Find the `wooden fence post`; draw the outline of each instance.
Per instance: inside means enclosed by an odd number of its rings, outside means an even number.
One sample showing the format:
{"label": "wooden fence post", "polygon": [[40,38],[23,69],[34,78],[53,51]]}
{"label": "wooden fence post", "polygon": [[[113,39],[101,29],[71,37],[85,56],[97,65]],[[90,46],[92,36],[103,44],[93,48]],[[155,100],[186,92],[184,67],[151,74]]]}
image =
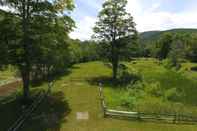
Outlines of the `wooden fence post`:
{"label": "wooden fence post", "polygon": [[104,98],[103,92],[102,83],[99,83],[99,92],[101,105],[104,117],[106,117],[106,113],[107,109]]}

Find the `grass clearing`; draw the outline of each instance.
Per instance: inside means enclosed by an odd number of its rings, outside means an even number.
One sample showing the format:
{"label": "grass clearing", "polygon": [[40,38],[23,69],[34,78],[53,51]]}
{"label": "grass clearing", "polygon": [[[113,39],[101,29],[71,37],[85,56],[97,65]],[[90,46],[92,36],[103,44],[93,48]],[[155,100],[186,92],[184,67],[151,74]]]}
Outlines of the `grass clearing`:
{"label": "grass clearing", "polygon": [[[120,110],[137,111],[148,113],[168,113],[173,114],[178,113],[182,114],[187,115],[197,116],[197,101],[196,103],[197,95],[196,97],[197,89],[197,83],[193,78],[197,79],[196,72],[189,70],[196,64],[190,63],[185,63],[188,65],[184,65],[181,70],[177,72],[173,70],[167,69],[158,61],[154,59],[139,59],[133,62],[125,63],[130,67],[128,68],[133,68],[139,72],[143,76],[143,81],[133,85],[129,85],[129,89],[124,87],[120,87],[116,89],[113,87],[105,88],[105,95],[107,100],[107,104],[112,108]],[[188,67],[189,65],[191,67],[187,70],[183,69]]]}
{"label": "grass clearing", "polygon": [[[52,89],[52,93],[46,101],[44,101],[39,108],[32,116],[36,119],[28,120],[24,127],[21,131],[132,131],[181,131],[197,131],[197,125],[178,125],[159,123],[143,122],[123,120],[113,119],[107,118],[103,118],[103,114],[102,110],[100,106],[100,102],[98,88],[97,84],[91,81],[97,78],[105,78],[111,76],[111,70],[105,66],[100,62],[89,62],[91,63],[78,64],[73,67],[68,75],[62,77],[57,80],[54,84]],[[104,90],[106,96],[110,94],[114,96],[109,98],[118,97],[122,93],[124,94],[125,92],[119,88],[113,88],[109,85],[107,85]],[[77,120],[76,116],[77,112],[89,112],[89,120]],[[11,107],[13,112],[12,117],[16,112],[14,106]],[[1,112],[5,117],[10,111]],[[41,89],[46,89],[47,87],[45,84]],[[0,120],[3,125],[3,119],[1,116]],[[14,117],[7,119],[14,120]],[[120,90],[123,92],[118,92]]]}

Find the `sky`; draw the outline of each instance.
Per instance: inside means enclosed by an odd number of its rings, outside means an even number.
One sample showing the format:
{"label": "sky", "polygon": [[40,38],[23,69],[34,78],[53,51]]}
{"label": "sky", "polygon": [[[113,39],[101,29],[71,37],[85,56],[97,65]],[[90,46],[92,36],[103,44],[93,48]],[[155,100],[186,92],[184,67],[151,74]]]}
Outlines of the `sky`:
{"label": "sky", "polygon": [[[131,13],[134,18],[134,22],[137,24],[136,27],[139,32],[141,32],[153,30],[166,30],[176,28],[197,28],[197,0],[128,0],[127,9],[128,12]],[[75,0],[75,4],[76,6],[75,10],[71,13],[72,18],[74,19],[76,23],[76,27],[72,33],[70,33],[70,37],[74,39],[87,40],[91,39],[91,37],[93,33],[92,29],[94,25],[97,20],[97,16],[102,7],[104,0]]]}

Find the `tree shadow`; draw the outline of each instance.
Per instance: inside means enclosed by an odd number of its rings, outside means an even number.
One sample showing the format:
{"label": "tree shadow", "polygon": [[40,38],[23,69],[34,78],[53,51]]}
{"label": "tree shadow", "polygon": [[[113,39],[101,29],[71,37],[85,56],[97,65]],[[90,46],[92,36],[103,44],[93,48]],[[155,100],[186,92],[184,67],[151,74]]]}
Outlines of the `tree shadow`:
{"label": "tree shadow", "polygon": [[41,85],[46,82],[60,80],[63,76],[71,74],[72,73],[71,69],[73,68],[69,69],[68,69],[61,72],[59,72],[55,74],[51,74],[50,76],[46,76],[39,79],[35,79],[31,80],[31,85],[34,89],[35,88]]}
{"label": "tree shadow", "polygon": [[111,77],[107,76],[94,77],[94,78],[87,79],[87,82],[92,85],[101,85],[105,87],[116,88],[125,88],[129,85],[133,85],[134,84],[138,81],[142,81],[140,80],[142,79],[131,75],[126,77],[120,78],[114,81],[115,80]]}
{"label": "tree shadow", "polygon": [[81,66],[73,65],[68,68],[64,70],[61,70],[61,72],[51,74],[50,76],[42,78],[43,79],[36,79],[31,81],[31,84],[32,88],[35,88],[42,85],[43,84],[47,82],[60,80],[64,77],[62,76],[67,76],[72,73],[72,70],[77,69],[81,68],[79,67]]}
{"label": "tree shadow", "polygon": [[191,71],[193,71],[197,72],[197,66],[193,67],[192,66]]}
{"label": "tree shadow", "polygon": [[[25,122],[23,126],[20,130],[21,131],[46,131],[48,130],[59,131],[62,123],[66,122],[66,116],[70,113],[71,109],[70,110],[69,105],[63,93],[59,92],[58,92],[51,94],[44,99],[43,101],[34,112]],[[0,97],[0,131],[6,131],[23,113],[24,109],[24,107],[22,103],[22,96],[20,93],[16,93],[6,97]],[[36,96],[37,95],[32,95],[34,101]],[[38,92],[36,90],[35,94]]]}
{"label": "tree shadow", "polygon": [[114,88],[118,87],[117,83],[115,83],[112,77],[106,76],[98,76],[100,77],[95,77],[87,79],[86,79],[89,84],[98,86],[98,85],[102,84],[102,86],[107,87],[114,87]]}
{"label": "tree shadow", "polygon": [[0,124],[1,122],[0,127],[0,131],[4,131],[8,129],[16,120],[20,115],[22,113],[21,98],[21,97],[15,95],[17,94],[13,94],[13,95],[6,97],[0,97]]}
{"label": "tree shadow", "polygon": [[56,131],[60,131],[61,125],[61,124],[66,122],[66,116],[70,113],[71,109],[70,110],[69,105],[62,92],[57,92],[47,96],[47,97],[41,104],[36,111],[32,114],[31,118],[27,121],[22,129],[24,131],[46,131],[51,130]]}

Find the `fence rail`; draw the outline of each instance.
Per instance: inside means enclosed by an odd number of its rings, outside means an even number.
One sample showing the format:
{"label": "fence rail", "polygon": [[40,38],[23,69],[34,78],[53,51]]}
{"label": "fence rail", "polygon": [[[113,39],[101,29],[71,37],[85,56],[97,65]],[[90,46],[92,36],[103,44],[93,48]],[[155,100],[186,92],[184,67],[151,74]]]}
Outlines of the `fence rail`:
{"label": "fence rail", "polygon": [[140,120],[150,120],[163,121],[167,121],[173,123],[197,123],[197,117],[190,116],[186,115],[176,114],[163,114],[151,113],[135,112],[121,111],[110,109],[107,106],[104,97],[102,84],[99,84],[99,94],[101,102],[101,106],[104,114],[104,117],[111,117],[126,118]]}

